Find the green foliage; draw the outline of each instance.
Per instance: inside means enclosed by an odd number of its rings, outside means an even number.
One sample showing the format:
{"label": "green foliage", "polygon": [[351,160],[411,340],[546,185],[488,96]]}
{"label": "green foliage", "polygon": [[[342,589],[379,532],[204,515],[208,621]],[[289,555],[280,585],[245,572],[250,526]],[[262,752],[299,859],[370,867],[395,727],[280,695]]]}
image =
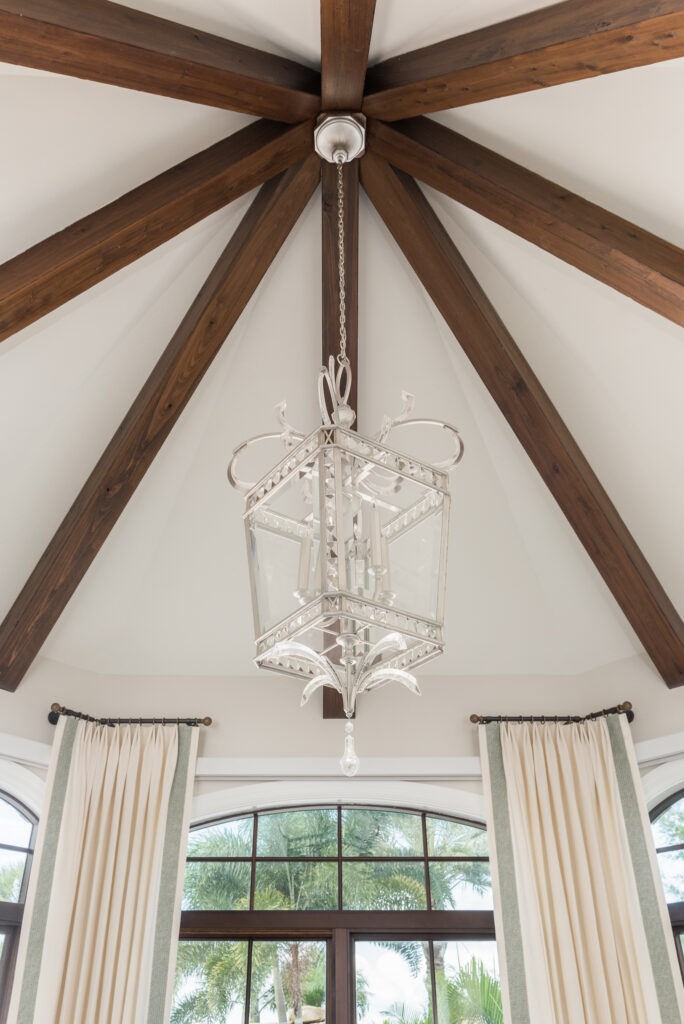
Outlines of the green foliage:
{"label": "green foliage", "polygon": [[420,1011],[412,1010],[402,1003],[394,1003],[388,1008],[381,1011],[385,1018],[384,1024],[431,1024],[431,1015]]}
{"label": "green foliage", "polygon": [[438,1001],[440,1007],[445,994],[448,1008],[448,1018],[451,1024],[503,1024],[502,1000],[499,981],[488,972],[483,962],[474,957],[469,963],[461,967],[457,973],[437,983]]}
{"label": "green foliage", "polygon": [[684,842],[684,800],[680,800],[668,808],[657,820],[657,828],[659,836],[658,845],[676,845]]}
{"label": "green foliage", "polygon": [[25,860],[23,856],[19,856],[16,860],[11,862],[0,868],[0,901],[9,902],[15,902],[18,900],[23,877]]}

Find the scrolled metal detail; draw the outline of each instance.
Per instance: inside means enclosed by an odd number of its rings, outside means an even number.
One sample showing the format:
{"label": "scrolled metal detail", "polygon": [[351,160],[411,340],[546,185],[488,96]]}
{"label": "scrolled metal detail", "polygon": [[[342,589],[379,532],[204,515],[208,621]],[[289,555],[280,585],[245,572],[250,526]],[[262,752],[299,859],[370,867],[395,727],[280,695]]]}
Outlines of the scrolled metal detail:
{"label": "scrolled metal detail", "polygon": [[287,403],[282,401],[275,406],[277,417],[281,427],[280,431],[257,435],[241,443],[233,451],[227,469],[227,478],[233,488],[244,494],[249,493],[256,485],[256,481],[244,481],[237,474],[237,461],[241,453],[253,445],[270,440],[280,440],[288,452],[303,440],[305,435],[295,430],[286,419]]}

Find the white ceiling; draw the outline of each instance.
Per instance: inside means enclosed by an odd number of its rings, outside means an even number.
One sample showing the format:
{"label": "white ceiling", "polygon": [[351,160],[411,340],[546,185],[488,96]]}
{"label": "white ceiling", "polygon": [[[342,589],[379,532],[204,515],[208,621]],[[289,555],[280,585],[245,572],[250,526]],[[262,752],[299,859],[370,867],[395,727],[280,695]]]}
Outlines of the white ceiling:
{"label": "white ceiling", "polygon": [[[226,485],[225,468],[231,449],[246,437],[273,428],[273,406],[286,397],[291,421],[307,431],[316,424],[315,377],[320,361],[320,214],[315,196],[44,646],[43,655],[77,669],[124,675],[244,676],[255,672],[240,498]],[[418,414],[447,418],[461,429],[467,455],[454,475],[447,620],[448,653],[426,669],[442,675],[576,674],[640,653],[641,647],[588,558],[366,198],[361,202],[359,419],[362,429],[376,430],[383,412],[397,410],[404,386],[416,394]],[[680,612],[684,612],[684,475],[682,471],[684,340],[681,329],[449,200],[430,192],[430,199],[581,445]],[[250,202],[246,196],[0,345],[0,464],[4,486],[0,511],[0,614],[5,614]],[[3,140],[0,259],[11,256],[248,122],[244,116],[126,90],[0,65],[0,128]],[[676,61],[443,113],[439,119],[684,247],[683,134],[673,129],[673,105],[684,87],[684,61]],[[186,0],[186,4],[139,0],[134,6],[315,64],[319,50],[318,1]],[[542,2],[423,0],[422,4],[379,0],[371,55],[381,58],[538,7]]]}

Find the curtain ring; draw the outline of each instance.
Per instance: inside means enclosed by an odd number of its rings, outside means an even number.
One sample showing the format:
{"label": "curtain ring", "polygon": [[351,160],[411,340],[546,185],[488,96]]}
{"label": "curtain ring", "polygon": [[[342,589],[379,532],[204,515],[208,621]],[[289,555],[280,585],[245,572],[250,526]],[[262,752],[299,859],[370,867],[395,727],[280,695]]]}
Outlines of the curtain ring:
{"label": "curtain ring", "polygon": [[162,717],[161,722],[162,726],[165,727],[165,719],[166,718]]}
{"label": "curtain ring", "polygon": [[541,718],[542,724],[546,724],[546,719],[544,715],[542,715]]}

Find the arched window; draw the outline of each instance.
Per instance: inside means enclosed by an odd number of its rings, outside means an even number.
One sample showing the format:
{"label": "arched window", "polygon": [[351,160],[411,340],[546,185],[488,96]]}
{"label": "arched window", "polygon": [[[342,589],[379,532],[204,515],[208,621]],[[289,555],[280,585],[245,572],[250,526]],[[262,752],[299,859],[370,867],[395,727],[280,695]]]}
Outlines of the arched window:
{"label": "arched window", "polygon": [[190,832],[172,1024],[278,1024],[322,1021],[405,1024],[452,1024],[480,1019],[502,1022],[486,831],[474,823],[406,809],[352,806],[268,810],[201,826]]}
{"label": "arched window", "polygon": [[25,807],[8,795],[0,791],[0,1023],[6,1019],[9,1001],[9,996],[18,939],[35,838],[36,820]]}
{"label": "arched window", "polygon": [[660,870],[673,928],[680,965],[684,976],[684,792],[680,791],[656,807],[651,814],[652,828]]}

